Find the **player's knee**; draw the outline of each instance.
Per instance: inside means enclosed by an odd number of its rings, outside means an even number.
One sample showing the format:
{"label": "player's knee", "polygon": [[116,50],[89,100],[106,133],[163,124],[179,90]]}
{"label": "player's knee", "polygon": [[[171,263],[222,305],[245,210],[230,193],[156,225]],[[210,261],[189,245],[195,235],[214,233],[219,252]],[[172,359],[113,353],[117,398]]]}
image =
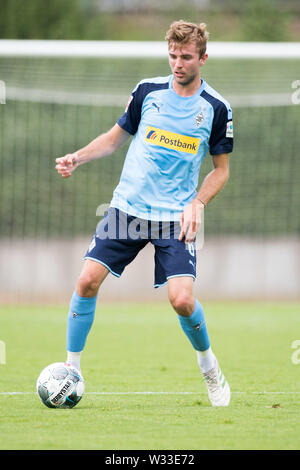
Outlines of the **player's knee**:
{"label": "player's knee", "polygon": [[193,296],[188,292],[183,290],[183,291],[171,293],[169,297],[170,302],[176,312],[180,315],[187,316],[191,315],[193,311],[194,301]]}
{"label": "player's knee", "polygon": [[83,297],[89,297],[97,295],[97,294],[99,287],[99,282],[92,274],[88,272],[83,272],[80,276],[77,283],[76,290],[78,294],[79,295]]}

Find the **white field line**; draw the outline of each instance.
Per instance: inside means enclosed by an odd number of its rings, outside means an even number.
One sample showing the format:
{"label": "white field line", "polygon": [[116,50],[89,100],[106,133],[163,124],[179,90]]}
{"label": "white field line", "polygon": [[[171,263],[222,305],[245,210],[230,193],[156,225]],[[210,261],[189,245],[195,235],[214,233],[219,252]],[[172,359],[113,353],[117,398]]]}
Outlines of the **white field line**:
{"label": "white field line", "polygon": [[[198,391],[200,392],[178,391],[128,391],[126,392],[116,391],[107,392],[96,391],[92,392],[86,392],[85,395],[199,395],[208,393],[204,392]],[[231,394],[243,394],[266,395],[281,395],[300,394],[300,391],[232,391]],[[37,393],[33,391],[29,392],[20,392],[14,391],[10,392],[9,391],[5,392],[0,392],[0,396],[17,395],[32,395]]]}

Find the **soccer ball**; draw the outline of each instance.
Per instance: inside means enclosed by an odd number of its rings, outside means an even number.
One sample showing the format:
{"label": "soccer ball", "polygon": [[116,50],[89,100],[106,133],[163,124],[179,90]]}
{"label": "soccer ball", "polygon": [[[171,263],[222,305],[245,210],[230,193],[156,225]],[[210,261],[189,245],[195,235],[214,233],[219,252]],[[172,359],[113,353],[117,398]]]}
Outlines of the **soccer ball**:
{"label": "soccer ball", "polygon": [[43,403],[50,408],[73,408],[81,399],[84,392],[84,379],[77,369],[63,362],[57,362],[59,363],[54,363],[44,368],[37,379],[36,387],[38,395]]}

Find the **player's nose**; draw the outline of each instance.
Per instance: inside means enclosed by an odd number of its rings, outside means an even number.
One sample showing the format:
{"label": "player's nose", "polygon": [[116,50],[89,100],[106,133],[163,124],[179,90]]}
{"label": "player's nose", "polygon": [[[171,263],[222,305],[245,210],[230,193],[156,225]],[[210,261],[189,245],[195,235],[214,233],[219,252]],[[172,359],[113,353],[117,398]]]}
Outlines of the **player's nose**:
{"label": "player's nose", "polygon": [[179,69],[182,68],[182,60],[179,58],[178,57],[175,63],[175,69]]}

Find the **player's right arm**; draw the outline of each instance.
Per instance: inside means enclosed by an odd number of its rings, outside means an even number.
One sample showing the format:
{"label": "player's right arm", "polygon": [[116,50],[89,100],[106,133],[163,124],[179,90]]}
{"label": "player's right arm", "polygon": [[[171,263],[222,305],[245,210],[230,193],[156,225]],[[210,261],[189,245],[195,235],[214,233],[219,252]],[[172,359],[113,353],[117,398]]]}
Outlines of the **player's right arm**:
{"label": "player's right arm", "polygon": [[108,132],[102,134],[92,141],[86,146],[75,152],[56,159],[56,169],[60,175],[64,178],[70,177],[73,171],[79,166],[90,161],[110,155],[126,142],[126,141],[131,135],[117,124],[116,123]]}

